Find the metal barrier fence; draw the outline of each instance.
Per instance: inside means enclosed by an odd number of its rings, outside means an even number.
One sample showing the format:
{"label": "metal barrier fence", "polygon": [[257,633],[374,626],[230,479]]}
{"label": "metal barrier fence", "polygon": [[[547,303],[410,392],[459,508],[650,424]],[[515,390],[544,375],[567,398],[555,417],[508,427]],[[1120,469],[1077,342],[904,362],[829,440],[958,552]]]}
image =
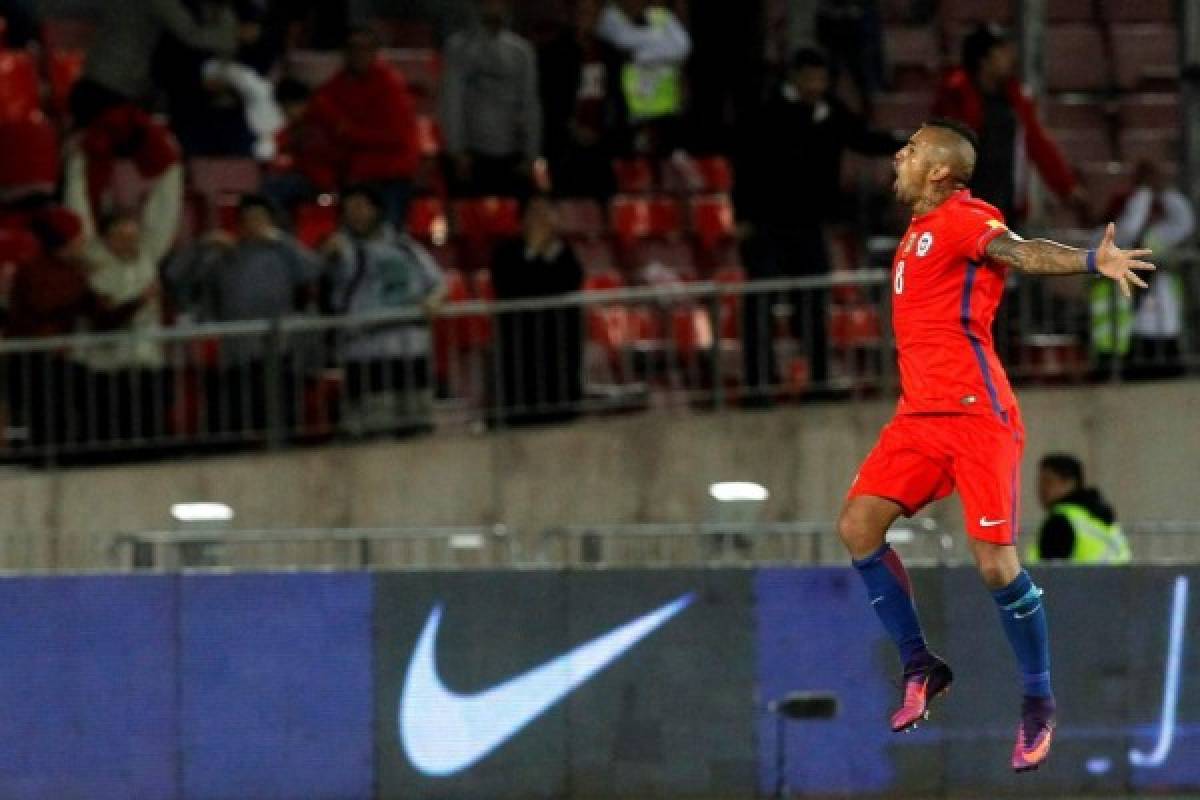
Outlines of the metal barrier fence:
{"label": "metal barrier fence", "polygon": [[[669,523],[573,525],[542,530],[520,530],[503,525],[251,530],[189,529],[132,532],[0,533],[0,571],[106,571],[206,569],[233,570],[405,568],[419,570],[588,568],[801,565],[845,565],[847,557],[831,519],[751,524],[705,523]],[[889,531],[888,539],[909,566],[959,566],[973,563],[964,534],[944,529],[931,517],[900,521]],[[1145,521],[1125,525],[1135,563],[1147,565],[1200,564],[1200,520],[1183,521]]]}
{"label": "metal barrier fence", "polygon": [[[494,303],[467,302],[447,305],[432,318],[414,309],[351,317],[308,317],[30,340],[0,340],[0,399],[5,416],[0,459],[63,463],[141,454],[241,446],[269,447],[452,427],[496,428],[651,408],[724,409],[813,399],[891,397],[896,383],[888,310],[891,287],[886,270],[867,270],[822,277],[734,283],[706,282],[582,293],[556,298]],[[1148,294],[1136,308],[1121,306],[1113,294],[1095,293],[1083,279],[1037,280],[1014,278],[995,327],[996,344],[1016,382],[1047,384],[1179,376],[1199,367],[1200,291],[1195,259],[1183,259],[1164,273],[1171,291]],[[1178,323],[1178,335],[1157,339],[1138,334],[1137,319],[1152,327],[1157,314],[1164,331]]]}

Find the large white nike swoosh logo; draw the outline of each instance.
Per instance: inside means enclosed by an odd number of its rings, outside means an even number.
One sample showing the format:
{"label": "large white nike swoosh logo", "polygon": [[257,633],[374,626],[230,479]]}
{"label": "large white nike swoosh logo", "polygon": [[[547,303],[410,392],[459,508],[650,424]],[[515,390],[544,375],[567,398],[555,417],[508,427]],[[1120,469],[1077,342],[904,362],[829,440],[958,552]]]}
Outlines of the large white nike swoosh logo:
{"label": "large white nike swoosh logo", "polygon": [[694,596],[689,593],[649,613],[526,672],[486,690],[468,695],[456,693],[444,686],[437,672],[435,653],[436,638],[442,614],[441,604],[433,609],[420,636],[407,671],[399,702],[398,720],[401,743],[410,761],[422,773],[437,777],[449,776],[474,765],[552,706],[689,605]]}

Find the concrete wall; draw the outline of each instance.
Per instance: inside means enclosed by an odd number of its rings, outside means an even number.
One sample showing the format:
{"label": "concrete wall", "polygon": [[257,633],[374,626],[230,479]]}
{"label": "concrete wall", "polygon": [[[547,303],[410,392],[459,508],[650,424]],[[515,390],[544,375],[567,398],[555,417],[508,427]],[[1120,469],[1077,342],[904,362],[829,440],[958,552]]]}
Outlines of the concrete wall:
{"label": "concrete wall", "polygon": [[[706,485],[715,480],[743,479],[761,482],[772,491],[766,512],[770,520],[832,519],[853,474],[891,412],[891,403],[876,402],[833,406],[792,407],[769,412],[711,414],[675,412],[592,420],[567,427],[496,434],[431,436],[414,440],[146,465],[43,473],[12,469],[0,478],[0,506],[7,510],[0,528],[0,565],[17,568],[42,564],[89,565],[102,555],[91,533],[168,528],[171,502],[221,499],[236,508],[238,527],[368,527],[505,523],[532,533],[560,524],[695,520],[706,515]],[[1023,521],[1028,529],[1040,518],[1032,489],[1037,457],[1048,450],[1068,450],[1084,458],[1091,480],[1111,496],[1123,520],[1200,519],[1200,382],[1025,392],[1021,395],[1028,440],[1023,476]],[[951,497],[928,512],[952,530],[960,530],[958,501]]]}

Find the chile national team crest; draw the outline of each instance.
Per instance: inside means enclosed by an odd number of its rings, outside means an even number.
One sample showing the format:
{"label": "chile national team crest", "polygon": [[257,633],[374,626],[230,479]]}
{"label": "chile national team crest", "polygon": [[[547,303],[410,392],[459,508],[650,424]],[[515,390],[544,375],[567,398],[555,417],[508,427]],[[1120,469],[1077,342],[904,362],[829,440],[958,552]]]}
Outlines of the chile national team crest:
{"label": "chile national team crest", "polygon": [[931,248],[933,243],[933,234],[927,231],[922,233],[917,244],[917,253],[918,257],[923,257],[927,255]]}

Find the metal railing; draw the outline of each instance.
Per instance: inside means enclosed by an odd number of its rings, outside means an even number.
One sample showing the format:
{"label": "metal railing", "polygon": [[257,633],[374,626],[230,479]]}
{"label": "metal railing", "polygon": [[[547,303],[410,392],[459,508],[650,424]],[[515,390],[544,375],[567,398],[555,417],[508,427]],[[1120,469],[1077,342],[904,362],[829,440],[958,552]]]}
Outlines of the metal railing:
{"label": "metal railing", "polygon": [[[738,283],[704,282],[579,293],[561,297],[496,303],[450,303],[432,317],[412,308],[351,317],[308,317],[28,340],[0,340],[0,406],[4,414],[0,459],[52,464],[232,447],[280,448],[289,445],[448,428],[498,428],[657,408],[716,410],[820,399],[891,398],[897,389],[889,316],[890,282],[884,269],[824,276]],[[1017,384],[1057,384],[1187,375],[1199,368],[1200,282],[1196,258],[1185,257],[1168,265],[1179,284],[1181,333],[1153,348],[1112,314],[1113,335],[1128,345],[1097,353],[1093,301],[1085,279],[1013,279],[995,326],[996,345]]]}
{"label": "metal railing", "polygon": [[[168,571],[195,569],[235,570],[404,568],[421,570],[522,568],[527,569],[581,568],[808,565],[844,566],[848,560],[832,519],[749,524],[698,523],[582,524],[528,531],[503,525],[241,530],[227,529],[192,529],[107,532],[0,534],[0,570],[26,572],[43,570]],[[945,529],[932,518],[921,517],[896,523],[887,538],[909,566],[966,565],[973,561],[963,533]],[[1200,520],[1138,522],[1125,525],[1136,564],[1200,564]]]}

